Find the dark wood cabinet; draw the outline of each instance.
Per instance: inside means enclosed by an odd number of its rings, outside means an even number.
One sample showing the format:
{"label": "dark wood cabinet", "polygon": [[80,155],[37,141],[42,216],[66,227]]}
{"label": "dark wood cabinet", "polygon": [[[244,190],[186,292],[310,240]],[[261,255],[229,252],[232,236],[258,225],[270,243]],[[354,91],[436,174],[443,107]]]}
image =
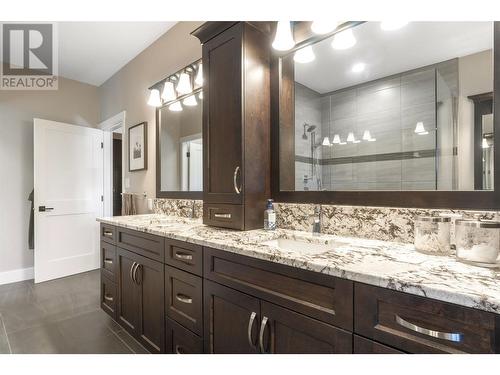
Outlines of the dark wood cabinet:
{"label": "dark wood cabinet", "polygon": [[250,354],[259,352],[257,341],[258,331],[260,319],[260,301],[259,299],[218,284],[205,280],[204,291],[205,323],[205,352],[219,354]]}
{"label": "dark wood cabinet", "polygon": [[167,318],[166,321],[166,353],[171,354],[204,354],[203,343],[203,339],[190,331],[171,319]]}
{"label": "dark wood cabinet", "polygon": [[154,353],[160,353],[164,351],[164,317],[164,266],[160,263],[118,247],[119,283],[118,287],[119,293],[117,314],[119,322],[149,350]]}
{"label": "dark wood cabinet", "polygon": [[298,313],[264,301],[261,301],[261,313],[262,319],[259,332],[259,345],[262,353],[283,354],[347,354],[352,353],[352,333],[314,319]]}
{"label": "dark wood cabinet", "polygon": [[203,133],[204,171],[204,223],[216,226],[244,230],[259,228],[263,227],[263,214],[266,199],[270,197],[270,89],[269,60],[270,42],[268,33],[248,22],[228,23],[218,23],[208,22],[192,33],[203,43],[202,50],[204,72]]}
{"label": "dark wood cabinet", "polygon": [[357,335],[353,335],[354,340],[353,351],[354,354],[405,354],[404,352],[385,345],[379,343],[372,340],[367,339]]}

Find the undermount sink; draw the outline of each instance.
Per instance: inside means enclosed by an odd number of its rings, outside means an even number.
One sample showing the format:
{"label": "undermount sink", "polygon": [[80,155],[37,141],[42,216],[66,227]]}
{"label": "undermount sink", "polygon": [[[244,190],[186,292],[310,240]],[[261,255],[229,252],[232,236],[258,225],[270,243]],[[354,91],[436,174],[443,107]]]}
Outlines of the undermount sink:
{"label": "undermount sink", "polygon": [[318,243],[320,242],[309,242],[305,240],[286,238],[283,237],[263,242],[261,244],[282,250],[287,251],[297,252],[306,254],[317,253],[321,253],[335,250],[336,246],[341,244],[340,242]]}

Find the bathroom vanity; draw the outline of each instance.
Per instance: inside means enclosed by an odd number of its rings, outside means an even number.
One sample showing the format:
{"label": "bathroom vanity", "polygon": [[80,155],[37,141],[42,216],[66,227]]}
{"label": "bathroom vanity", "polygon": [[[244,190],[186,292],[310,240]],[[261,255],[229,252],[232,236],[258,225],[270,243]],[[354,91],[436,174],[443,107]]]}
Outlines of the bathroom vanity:
{"label": "bathroom vanity", "polygon": [[101,307],[152,353],[474,353],[500,353],[500,288],[497,281],[497,272],[462,264],[449,257],[434,257],[417,253],[412,246],[398,243],[324,235],[314,236],[303,232],[284,230],[268,232],[261,230],[241,232],[207,227],[198,220],[160,215],[140,215],[128,217],[101,219]]}

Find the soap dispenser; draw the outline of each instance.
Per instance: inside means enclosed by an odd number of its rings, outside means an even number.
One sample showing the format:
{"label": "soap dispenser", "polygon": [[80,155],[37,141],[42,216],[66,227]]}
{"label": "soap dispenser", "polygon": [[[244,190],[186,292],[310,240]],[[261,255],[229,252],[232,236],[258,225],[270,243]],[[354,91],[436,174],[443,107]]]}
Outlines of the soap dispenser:
{"label": "soap dispenser", "polygon": [[267,206],[265,211],[264,212],[264,229],[267,230],[275,230],[276,228],[276,214],[274,210],[273,204],[273,200],[268,198],[267,202]]}

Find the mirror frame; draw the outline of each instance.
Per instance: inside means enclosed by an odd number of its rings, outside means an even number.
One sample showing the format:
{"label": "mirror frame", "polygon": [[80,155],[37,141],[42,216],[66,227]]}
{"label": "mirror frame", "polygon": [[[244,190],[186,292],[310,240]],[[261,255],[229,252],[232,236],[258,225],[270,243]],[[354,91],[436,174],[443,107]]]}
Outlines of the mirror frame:
{"label": "mirror frame", "polygon": [[[354,27],[362,23],[361,21],[343,23],[333,32],[320,36],[313,34],[310,30],[311,22],[295,22],[293,26],[294,38],[297,43],[293,49],[282,53],[273,50],[271,57],[271,151],[272,160],[271,169],[271,178],[272,196],[276,202],[327,204],[365,206],[410,207],[415,208],[480,209],[491,210],[500,209],[500,152],[494,152],[494,190],[488,191],[281,191],[280,186],[280,164],[281,154],[279,138],[281,128],[294,126],[294,85],[293,64],[287,63],[282,57],[307,45],[318,42],[346,29]],[[493,92],[498,94],[493,97],[493,109],[494,133],[499,135],[495,137],[494,144],[495,149],[500,149],[500,21],[493,24],[493,57]],[[294,145],[290,142],[281,147],[290,147]]]}
{"label": "mirror frame", "polygon": [[156,198],[184,199],[192,199],[199,200],[203,199],[203,191],[161,191],[161,173],[160,132],[161,127],[160,120],[160,110],[168,106],[168,104],[161,107],[156,108],[155,114],[156,118],[156,172]]}

